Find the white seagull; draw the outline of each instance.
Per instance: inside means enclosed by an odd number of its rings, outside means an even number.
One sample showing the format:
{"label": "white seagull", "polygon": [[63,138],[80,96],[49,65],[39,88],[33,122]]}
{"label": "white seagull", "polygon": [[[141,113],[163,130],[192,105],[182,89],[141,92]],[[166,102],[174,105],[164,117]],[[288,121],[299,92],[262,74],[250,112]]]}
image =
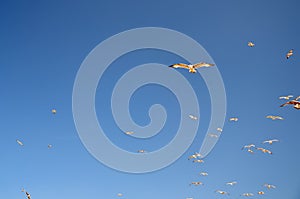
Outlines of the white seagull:
{"label": "white seagull", "polygon": [[289,59],[293,54],[293,49],[291,49],[291,51],[290,49],[286,55],[286,59]]}
{"label": "white seagull", "polygon": [[256,45],[252,42],[248,42],[248,46],[250,47],[254,47]]}
{"label": "white seagull", "polygon": [[16,141],[20,146],[24,146],[24,145],[21,141],[17,139]]}
{"label": "white seagull", "polygon": [[273,140],[269,140],[263,141],[263,145],[265,143],[271,144],[270,145],[274,143],[272,142],[279,142],[279,140],[277,139],[271,139]]}
{"label": "white seagull", "polygon": [[199,118],[193,115],[189,115],[190,119],[195,120],[196,120],[198,119]]}
{"label": "white seagull", "polygon": [[195,73],[198,71],[195,69],[203,67],[210,67],[215,65],[213,64],[206,63],[204,62],[199,62],[201,63],[191,64],[187,64],[179,63],[171,65],[168,67],[177,68],[181,68],[188,69],[190,73]]}
{"label": "white seagull", "polygon": [[232,186],[238,183],[235,181],[230,182],[226,183],[226,185],[230,185]]}

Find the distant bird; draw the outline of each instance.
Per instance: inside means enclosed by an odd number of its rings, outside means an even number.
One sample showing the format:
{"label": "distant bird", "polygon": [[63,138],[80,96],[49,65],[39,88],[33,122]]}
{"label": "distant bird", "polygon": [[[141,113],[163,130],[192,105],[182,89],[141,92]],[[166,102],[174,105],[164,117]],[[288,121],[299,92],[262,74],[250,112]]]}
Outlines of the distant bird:
{"label": "distant bird", "polygon": [[53,147],[52,146],[51,144],[48,144],[48,147],[49,149]]}
{"label": "distant bird", "polygon": [[120,197],[124,195],[122,193],[118,193],[118,194],[116,195]]}
{"label": "distant bird", "polygon": [[189,115],[190,119],[195,120],[196,120],[198,119],[199,118],[193,115]]}
{"label": "distant bird", "polygon": [[252,154],[254,153],[254,151],[250,149],[247,149],[247,153],[248,152]]}
{"label": "distant bird", "polygon": [[24,145],[21,141],[17,139],[16,141],[20,146],[24,146]]}
{"label": "distant bird", "polygon": [[260,191],[259,190],[258,195],[264,195],[266,193],[262,191]]}
{"label": "distant bird", "polygon": [[291,51],[290,49],[286,55],[286,59],[288,59],[293,55],[293,51],[294,51],[292,48]]}
{"label": "distant bird", "polygon": [[241,195],[245,196],[250,197],[248,196],[253,196],[255,194],[249,193],[244,193]]}
{"label": "distant bird", "polygon": [[27,199],[31,199],[31,195],[26,191],[25,193],[27,197]]}
{"label": "distant bird", "polygon": [[[292,101],[289,101],[279,106],[282,107],[283,107],[287,105],[294,105],[294,108],[298,110],[300,109],[300,101],[294,100],[290,100]],[[298,99],[298,98],[299,97],[295,98]]]}
{"label": "distant bird", "polygon": [[221,190],[217,190],[214,192],[216,192],[223,195],[229,195],[229,193]]}
{"label": "distant bird", "polygon": [[263,141],[263,145],[265,143],[271,144],[270,145],[274,143],[272,142],[279,142],[279,140],[275,139],[271,139],[273,140],[269,140]]}
{"label": "distant bird", "polygon": [[284,118],[280,116],[277,116],[270,115],[266,116],[266,118],[274,120],[283,120]]}
{"label": "distant bird", "polygon": [[140,153],[145,153],[146,151],[142,149],[141,149],[136,152]]}
{"label": "distant bird", "polygon": [[203,185],[203,183],[199,181],[195,182],[191,182],[190,186],[191,185],[199,186],[197,185]]}
{"label": "distant bird", "polygon": [[300,99],[300,96],[299,96],[294,99],[297,101]]}
{"label": "distant bird", "polygon": [[216,134],[210,133],[207,135],[214,138],[218,138],[219,136]]}
{"label": "distant bird", "polygon": [[202,156],[201,154],[196,152],[196,153],[188,157],[190,158],[187,159],[195,159],[199,157],[203,157]]}
{"label": "distant bird", "polygon": [[56,109],[53,109],[51,110],[52,114],[56,114],[57,113]]}
{"label": "distant bird", "polygon": [[276,186],[269,184],[265,183],[263,186],[267,187],[268,189],[275,188],[276,188]]}
{"label": "distant bird", "polygon": [[233,117],[229,119],[229,121],[233,121],[237,122],[238,120],[238,118],[237,117]]}
{"label": "distant bird", "polygon": [[128,132],[124,132],[126,133],[124,134],[131,135],[135,133],[131,131],[127,131]]}
{"label": "distant bird", "polygon": [[238,183],[235,181],[230,182],[226,183],[226,185],[230,185],[232,186]]}
{"label": "distant bird", "polygon": [[203,67],[210,67],[215,65],[213,64],[206,63],[204,62],[200,62],[202,63],[192,64],[187,64],[179,63],[171,65],[168,67],[177,68],[181,68],[188,69],[190,73],[195,73],[198,71],[195,69]]}
{"label": "distant bird", "polygon": [[271,154],[273,153],[269,150],[262,148],[259,147],[255,149],[262,151],[263,153],[267,153]]}
{"label": "distant bird", "polygon": [[253,144],[248,144],[250,145],[246,145],[242,147],[242,150],[246,148],[249,149],[253,147],[255,147],[255,145]]}
{"label": "distant bird", "polygon": [[218,126],[217,131],[222,132],[223,130],[223,129],[219,127]]}
{"label": "distant bird", "polygon": [[294,96],[292,95],[288,95],[286,96],[280,96],[279,99],[283,99],[288,100]]}
{"label": "distant bird", "polygon": [[208,173],[206,172],[201,172],[200,175],[203,176],[208,176]]}
{"label": "distant bird", "polygon": [[248,46],[250,47],[254,47],[256,45],[252,42],[248,42]]}
{"label": "distant bird", "polygon": [[192,161],[198,163],[203,163],[205,161],[201,159],[196,159]]}

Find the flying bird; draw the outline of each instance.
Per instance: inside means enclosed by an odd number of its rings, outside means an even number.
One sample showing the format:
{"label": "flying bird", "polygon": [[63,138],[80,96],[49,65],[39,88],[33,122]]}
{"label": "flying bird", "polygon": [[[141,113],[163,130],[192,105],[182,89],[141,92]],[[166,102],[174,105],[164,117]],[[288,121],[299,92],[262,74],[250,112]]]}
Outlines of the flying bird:
{"label": "flying bird", "polygon": [[203,185],[203,183],[199,181],[195,182],[191,182],[190,186],[193,185],[198,186],[199,185]]}
{"label": "flying bird", "polygon": [[124,195],[122,193],[118,193],[118,194],[116,195],[120,197]]}
{"label": "flying bird", "polygon": [[53,147],[52,146],[51,144],[48,144],[48,147],[49,149]]}
{"label": "flying bird", "polygon": [[190,119],[195,120],[196,120],[198,119],[199,118],[193,115],[189,115]]}
{"label": "flying bird", "polygon": [[266,193],[262,191],[260,191],[259,190],[258,195],[264,195]]}
{"label": "flying bird", "polygon": [[242,147],[242,150],[246,148],[249,149],[253,147],[255,147],[255,145],[253,144],[248,144],[250,145],[246,145]]}
{"label": "flying bird", "polygon": [[252,42],[248,42],[248,46],[250,47],[254,47],[256,45]]}
{"label": "flying bird", "polygon": [[205,161],[201,159],[196,159],[192,161],[198,163],[203,163]]}
{"label": "flying bird", "polygon": [[259,147],[255,149],[262,151],[263,153],[267,153],[271,154],[273,153],[269,150],[262,148]]}
{"label": "flying bird", "polygon": [[215,65],[213,64],[206,63],[204,62],[199,62],[201,63],[191,64],[187,64],[179,63],[171,65],[168,67],[177,68],[181,68],[188,69],[190,73],[195,73],[198,71],[195,69],[203,67],[210,67]]}
{"label": "flying bird", "polygon": [[229,193],[221,190],[217,190],[214,192],[216,192],[223,195],[229,195]]}
{"label": "flying bird", "polygon": [[279,140],[275,139],[271,139],[273,140],[269,140],[263,141],[263,145],[265,143],[271,144],[270,145],[274,143],[272,142],[279,142]]}
{"label": "flying bird", "polygon": [[238,118],[237,117],[233,117],[229,119],[229,121],[233,121],[237,122],[238,120]]}
{"label": "flying bird", "polygon": [[27,197],[27,199],[31,199],[31,195],[26,191],[25,193]]}
{"label": "flying bird", "polygon": [[274,120],[283,120],[284,118],[280,116],[269,115],[267,116],[266,117],[266,118]]}
{"label": "flying bird", "polygon": [[231,185],[232,186],[238,183],[235,181],[231,182],[226,183],[226,185]]}
{"label": "flying bird", "polygon": [[286,55],[286,59],[289,59],[293,54],[293,49],[291,49],[291,51],[290,49]]}
{"label": "flying bird", "polygon": [[190,158],[187,159],[196,159],[198,157],[202,157],[202,155],[201,154],[196,152],[196,153],[188,157]]}
{"label": "flying bird", "polygon": [[16,141],[20,146],[24,146],[24,145],[21,141],[17,139]]}
{"label": "flying bird", "polygon": [[217,131],[222,132],[223,130],[223,129],[219,127],[218,126]]}
{"label": "flying bird", "polygon": [[265,183],[263,186],[267,187],[268,189],[275,188],[276,188],[276,186],[269,184]]}
{"label": "flying bird", "polygon": [[[283,107],[287,105],[294,105],[294,108],[298,110],[300,109],[300,101],[294,100],[290,100],[292,101],[289,101],[279,106],[282,107]],[[300,97],[295,98],[297,99]]]}
{"label": "flying bird", "polygon": [[241,195],[245,196],[250,197],[248,196],[253,196],[255,194],[249,193],[244,193]]}
{"label": "flying bird", "polygon": [[208,173],[206,172],[201,172],[200,175],[203,176],[208,176]]}
{"label": "flying bird", "polygon": [[216,134],[210,133],[207,135],[214,138],[218,138],[219,136]]}
{"label": "flying bird", "polygon": [[145,153],[146,151],[142,149],[141,149],[136,152],[140,153]]}
{"label": "flying bird", "polygon": [[135,133],[131,131],[130,131],[125,132],[126,135],[131,135]]}
{"label": "flying bird", "polygon": [[51,110],[52,114],[56,114],[57,113],[56,109],[53,109]]}
{"label": "flying bird", "polygon": [[288,100],[294,96],[292,95],[288,95],[286,96],[280,96],[279,99],[283,99]]}

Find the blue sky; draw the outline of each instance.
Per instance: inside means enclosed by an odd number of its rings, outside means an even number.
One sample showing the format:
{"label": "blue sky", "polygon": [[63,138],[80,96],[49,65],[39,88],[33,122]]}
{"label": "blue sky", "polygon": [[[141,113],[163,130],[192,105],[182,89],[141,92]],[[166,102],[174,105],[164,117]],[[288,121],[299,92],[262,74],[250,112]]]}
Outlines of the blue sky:
{"label": "blue sky", "polygon": [[[0,1],[0,12],[1,33],[0,42],[1,105],[0,146],[1,163],[0,176],[0,190],[3,198],[26,198],[20,188],[25,188],[35,198],[69,198],[76,199],[117,198],[117,193],[123,193],[122,198],[130,199],[171,198],[243,198],[240,194],[247,192],[256,193],[262,190],[267,193],[260,198],[281,199],[279,198],[298,199],[300,195],[299,150],[299,126],[300,112],[290,107],[278,108],[284,101],[277,98],[282,95],[292,94],[296,97],[300,95],[298,85],[300,39],[299,16],[299,2],[295,0],[279,1],[200,1],[114,1]],[[198,134],[190,148],[173,164],[161,170],[144,174],[133,174],[116,171],[100,163],[86,150],[77,133],[72,114],[72,91],[77,72],[86,56],[102,41],[120,32],[130,29],[150,26],[168,28],[184,33],[201,44],[215,61],[224,81],[227,99],[227,115],[222,135],[212,152],[206,157],[203,164],[197,165],[187,160],[188,156],[198,151],[208,125],[210,116],[210,103],[207,88],[200,76],[192,77],[188,71],[179,70],[190,82],[199,82],[194,88],[197,92],[201,114]],[[162,87],[150,85],[135,92],[130,105],[133,119],[142,126],[150,122],[147,113],[149,106],[154,103],[162,103],[168,112],[168,118],[164,132],[148,140],[131,139],[120,133],[106,135],[116,144],[129,151],[135,151],[143,147],[155,150],[165,145],[173,137],[178,125],[180,111],[174,95]],[[120,74],[139,64],[155,62],[167,65],[185,61],[181,57],[157,50],[147,50],[128,54],[115,61],[104,77],[102,85],[98,86],[96,98],[97,114],[107,132],[118,132],[118,128],[114,122],[107,105],[112,86]],[[252,143],[273,150],[273,155],[264,154],[257,151],[254,155],[241,150],[241,146]],[[261,144],[262,140],[276,138],[281,141],[271,146]],[[264,118],[268,115],[279,115],[284,117],[284,121],[272,121]],[[231,196],[222,196],[213,192],[218,189],[230,192]],[[265,183],[275,184],[277,188],[269,191],[261,185]],[[288,61],[284,55],[291,49],[296,49],[294,54]],[[202,181],[205,185],[197,187],[188,186],[193,181]],[[224,184],[235,179],[239,183],[233,187],[229,187]],[[247,41],[254,41],[255,47],[250,49],[247,45]],[[235,123],[227,121],[231,117],[238,117],[239,121]],[[203,170],[210,174],[206,177],[198,175]],[[116,72],[117,65],[124,65],[124,69]],[[16,138],[24,143],[23,147],[17,145]],[[58,110],[56,115],[51,114],[52,107]],[[53,148],[49,150],[47,144],[52,144]]]}

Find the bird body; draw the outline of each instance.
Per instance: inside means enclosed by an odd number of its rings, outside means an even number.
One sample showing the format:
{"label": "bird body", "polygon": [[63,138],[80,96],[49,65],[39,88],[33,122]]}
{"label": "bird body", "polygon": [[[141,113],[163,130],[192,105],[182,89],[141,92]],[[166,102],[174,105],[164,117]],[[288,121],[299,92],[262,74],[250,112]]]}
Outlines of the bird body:
{"label": "bird body", "polygon": [[16,141],[20,146],[24,146],[24,145],[20,140],[16,140]]}
{"label": "bird body", "polygon": [[198,119],[199,118],[193,115],[189,115],[190,119],[195,120],[196,120]]}
{"label": "bird body", "polygon": [[254,47],[256,45],[252,42],[248,42],[248,46],[250,47]]}
{"label": "bird body", "polygon": [[266,118],[274,120],[283,120],[284,118],[280,116],[269,115],[267,116],[266,117]]}
{"label": "bird body", "polygon": [[[292,101],[289,101],[279,106],[282,107],[283,107],[287,105],[294,105],[294,108],[298,110],[300,109],[300,101],[294,100],[290,100]],[[298,99],[298,98],[299,97],[295,98]]]}
{"label": "bird body", "polygon": [[268,185],[267,183],[263,185],[269,189],[274,188],[276,188],[276,186],[269,184]]}
{"label": "bird body", "polygon": [[226,183],[226,185],[231,185],[232,186],[238,183],[235,181],[231,182]]}
{"label": "bird body", "polygon": [[292,95],[288,95],[286,96],[280,96],[279,99],[283,99],[288,100],[294,96]]}
{"label": "bird body", "polygon": [[271,154],[273,153],[269,150],[262,148],[259,147],[255,149],[262,151],[263,153],[267,153]]}
{"label": "bird body", "polygon": [[213,64],[206,63],[204,62],[199,62],[201,63],[191,64],[187,64],[179,63],[171,65],[168,67],[177,68],[181,68],[188,69],[190,73],[195,73],[198,71],[195,69],[203,67],[210,67],[215,65]]}
{"label": "bird body", "polygon": [[263,141],[263,145],[265,143],[269,143],[270,145],[274,143],[272,142],[279,142],[279,140],[275,139],[271,139],[273,140],[269,140]]}
{"label": "bird body", "polygon": [[229,119],[229,121],[233,121],[237,122],[238,120],[238,118],[237,117],[233,117]]}
{"label": "bird body", "polygon": [[190,186],[191,185],[199,186],[197,185],[203,185],[203,183],[199,181],[195,182],[191,182]]}
{"label": "bird body", "polygon": [[293,54],[293,49],[291,49],[291,51],[290,49],[286,55],[286,59],[289,59]]}
{"label": "bird body", "polygon": [[223,195],[229,195],[229,193],[221,190],[217,190],[214,192],[216,192]]}

